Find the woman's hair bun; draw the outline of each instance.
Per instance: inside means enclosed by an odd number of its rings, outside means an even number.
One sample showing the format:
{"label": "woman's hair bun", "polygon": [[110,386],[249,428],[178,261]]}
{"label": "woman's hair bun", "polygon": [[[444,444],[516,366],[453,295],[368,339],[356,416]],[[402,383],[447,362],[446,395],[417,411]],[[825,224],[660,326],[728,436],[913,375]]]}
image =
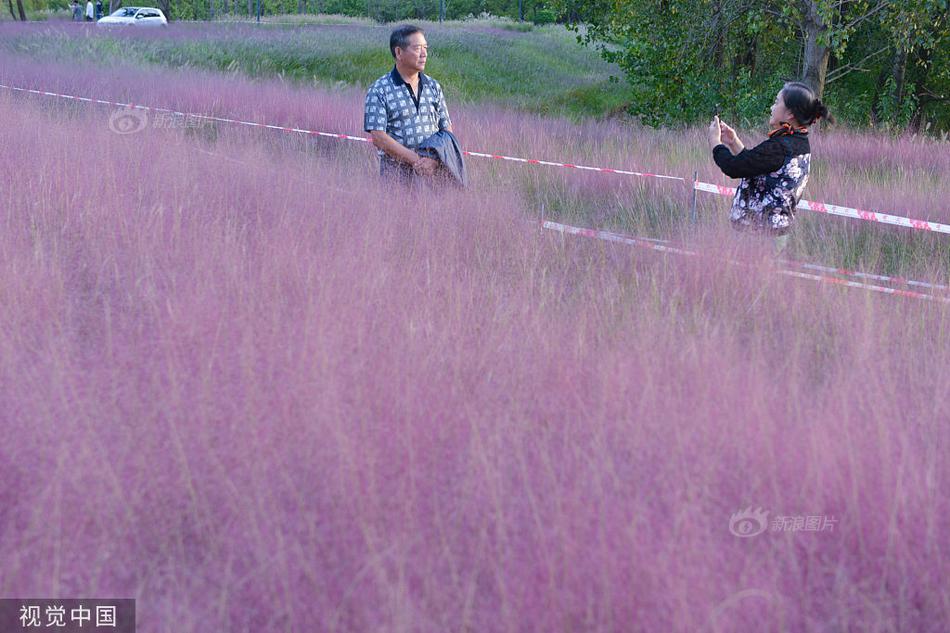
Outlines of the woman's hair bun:
{"label": "woman's hair bun", "polygon": [[827,108],[817,96],[811,87],[801,82],[790,82],[785,85],[781,93],[786,106],[792,113],[800,124],[807,126],[820,119],[835,123]]}
{"label": "woman's hair bun", "polygon": [[816,98],[815,103],[815,121],[822,120],[826,120],[830,123],[834,123],[834,118],[831,116],[827,107],[821,100]]}

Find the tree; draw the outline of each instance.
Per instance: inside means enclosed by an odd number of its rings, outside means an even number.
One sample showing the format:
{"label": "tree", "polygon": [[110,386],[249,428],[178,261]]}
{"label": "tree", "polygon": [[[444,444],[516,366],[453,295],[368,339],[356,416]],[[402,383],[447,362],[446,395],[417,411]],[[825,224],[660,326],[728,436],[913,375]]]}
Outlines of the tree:
{"label": "tree", "polygon": [[803,36],[803,63],[801,77],[819,96],[823,96],[831,55],[841,56],[845,53],[850,37],[858,26],[879,14],[893,4],[893,0],[798,0],[797,4],[782,3],[771,9],[771,13],[778,16],[791,26],[800,29]]}
{"label": "tree", "polygon": [[932,108],[932,118],[950,125],[946,96],[950,91],[950,38],[946,0],[701,0],[555,0],[554,5],[581,42],[597,48],[605,59],[617,64],[627,78],[631,112],[650,125],[692,121],[710,115],[714,103],[722,102],[731,119],[760,120],[780,83],[793,78],[807,82],[824,98],[828,85],[836,85],[830,101],[847,112],[851,120],[868,121],[873,115],[914,127],[926,108]]}
{"label": "tree", "polygon": [[587,3],[571,3],[561,0],[559,8],[582,42],[596,47],[607,61],[618,64],[628,78],[632,100],[631,112],[650,124],[666,124],[692,120],[711,114],[715,104],[723,100],[723,96],[740,89],[735,84],[748,81],[746,67],[753,67],[758,63],[761,52],[758,45],[760,30],[774,28],[774,37],[764,38],[780,43],[789,36],[765,20],[764,7],[750,0],[597,0]]}
{"label": "tree", "polygon": [[950,45],[950,19],[947,0],[907,0],[892,7],[883,20],[883,26],[890,35],[894,51],[889,93],[883,97],[890,101],[887,110],[898,116],[896,123],[908,125],[916,131],[920,129],[927,106],[947,103],[950,84],[950,75],[946,67],[946,53]]}

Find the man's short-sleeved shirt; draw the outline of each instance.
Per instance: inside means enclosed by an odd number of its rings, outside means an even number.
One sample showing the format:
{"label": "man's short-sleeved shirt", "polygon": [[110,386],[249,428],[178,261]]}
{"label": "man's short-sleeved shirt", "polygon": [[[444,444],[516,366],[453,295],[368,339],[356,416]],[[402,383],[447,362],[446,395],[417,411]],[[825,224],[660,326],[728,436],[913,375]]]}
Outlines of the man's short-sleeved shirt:
{"label": "man's short-sleeved shirt", "polygon": [[[411,89],[394,67],[392,71],[381,77],[371,86],[367,94],[364,111],[364,130],[368,132],[376,130],[383,131],[403,146],[413,150],[424,140],[438,131],[448,129],[451,124],[442,88],[438,82],[422,73],[419,74],[418,100],[414,99]],[[383,151],[378,152],[383,157]]]}

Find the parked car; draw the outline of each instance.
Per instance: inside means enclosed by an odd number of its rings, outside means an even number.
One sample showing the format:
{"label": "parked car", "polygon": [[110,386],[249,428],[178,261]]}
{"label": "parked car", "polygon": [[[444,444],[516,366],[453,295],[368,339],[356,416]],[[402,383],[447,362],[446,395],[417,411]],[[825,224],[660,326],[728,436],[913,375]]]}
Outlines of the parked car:
{"label": "parked car", "polygon": [[98,20],[97,24],[103,26],[167,26],[167,22],[166,18],[160,9],[149,7],[122,7],[111,14]]}

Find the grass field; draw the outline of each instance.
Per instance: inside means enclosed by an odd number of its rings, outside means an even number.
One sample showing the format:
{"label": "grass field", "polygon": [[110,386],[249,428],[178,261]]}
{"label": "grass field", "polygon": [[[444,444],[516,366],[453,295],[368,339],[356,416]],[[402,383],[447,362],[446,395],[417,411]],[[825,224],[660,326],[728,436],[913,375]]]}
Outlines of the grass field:
{"label": "grass field", "polygon": [[[388,48],[389,28],[359,19],[318,17],[323,23],[299,28],[265,22],[262,26],[244,23],[219,22],[214,24],[172,23],[168,33],[102,34],[95,26],[61,20],[28,26],[7,24],[0,45],[37,58],[105,65],[139,62],[177,68],[188,67],[233,73],[256,78],[272,77],[302,85],[327,87],[368,85],[393,64]],[[624,92],[609,84],[609,77],[620,73],[600,59],[596,52],[576,45],[575,36],[561,27],[537,27],[527,33],[507,28],[511,23],[500,21],[474,21],[470,23],[419,23],[425,27],[431,41],[431,60],[427,70],[441,81],[455,87],[455,102],[492,102],[545,114],[562,114],[577,117],[621,113],[624,108]]]}
{"label": "grass field", "polygon": [[[395,192],[378,181],[374,156],[365,144],[222,124],[187,125],[150,114],[137,134],[114,133],[115,108],[0,90],[0,325],[0,427],[11,440],[0,446],[0,596],[135,597],[140,631],[321,631],[942,632],[950,628],[950,501],[945,493],[950,481],[950,306],[777,276],[769,244],[734,234],[726,223],[727,198],[701,196],[694,224],[686,185],[470,158],[471,186],[466,191]],[[263,51],[295,50],[317,31],[247,31],[215,24],[138,40],[58,27],[0,27],[0,83],[302,128],[360,134],[363,87],[286,79],[172,63],[137,65],[149,51],[206,50],[250,40]],[[457,132],[468,149],[701,178],[722,185],[700,130],[647,130],[625,121],[537,116],[539,92],[499,101],[469,99],[472,87],[443,71]],[[816,135],[809,198],[950,223],[950,151],[938,142],[823,130]],[[946,284],[950,279],[950,240],[942,236],[801,212],[789,250],[794,258]],[[550,218],[684,243],[712,257],[683,258],[539,230],[540,206]],[[744,509],[768,511],[763,534],[742,537]],[[389,64],[371,57],[358,72],[373,79]],[[64,51],[99,51],[99,57],[62,62]]]}

